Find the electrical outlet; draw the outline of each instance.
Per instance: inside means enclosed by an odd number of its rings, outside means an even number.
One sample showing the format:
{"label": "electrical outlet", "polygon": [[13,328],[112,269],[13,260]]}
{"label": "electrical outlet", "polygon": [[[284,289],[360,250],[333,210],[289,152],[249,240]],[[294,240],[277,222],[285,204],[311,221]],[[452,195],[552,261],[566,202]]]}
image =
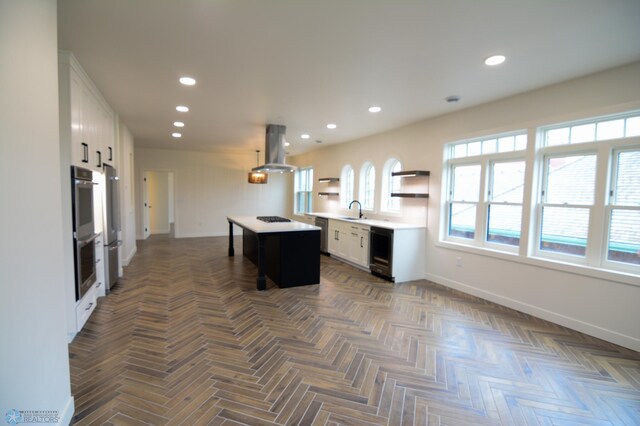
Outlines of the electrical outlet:
{"label": "electrical outlet", "polygon": [[462,259],[461,257],[457,257],[456,260],[456,266],[458,267],[462,267]]}

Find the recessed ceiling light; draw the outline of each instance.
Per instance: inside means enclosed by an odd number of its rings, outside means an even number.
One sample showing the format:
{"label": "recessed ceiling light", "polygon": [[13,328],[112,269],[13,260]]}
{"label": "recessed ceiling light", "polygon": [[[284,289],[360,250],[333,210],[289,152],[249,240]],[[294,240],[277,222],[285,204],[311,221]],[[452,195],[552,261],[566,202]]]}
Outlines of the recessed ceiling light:
{"label": "recessed ceiling light", "polygon": [[329,129],[333,129],[337,128],[337,125],[333,123],[330,123],[325,126]]}
{"label": "recessed ceiling light", "polygon": [[183,122],[177,121],[172,124],[176,127],[184,127],[185,124]]}
{"label": "recessed ceiling light", "polygon": [[177,133],[172,133],[172,137],[177,138],[181,138],[182,136],[182,134],[180,133],[175,132]]}
{"label": "recessed ceiling light", "polygon": [[191,86],[196,84],[196,80],[194,78],[190,77],[182,77],[178,80],[181,84]]}
{"label": "recessed ceiling light", "polygon": [[182,106],[177,106],[176,109],[177,111],[182,112],[188,112],[189,110],[190,109],[186,106],[184,106],[180,105]]}
{"label": "recessed ceiling light", "polygon": [[284,143],[285,147],[289,147],[290,145],[290,143],[288,142],[286,142]]}
{"label": "recessed ceiling light", "polygon": [[377,106],[372,106],[368,108],[368,111],[372,113],[376,113],[381,111],[381,107]]}
{"label": "recessed ceiling light", "polygon": [[494,55],[485,59],[484,63],[489,66],[493,66],[501,64],[506,61],[506,57],[503,55]]}
{"label": "recessed ceiling light", "polygon": [[305,133],[303,135],[302,133],[300,137],[303,139],[309,139],[310,137],[310,135]]}

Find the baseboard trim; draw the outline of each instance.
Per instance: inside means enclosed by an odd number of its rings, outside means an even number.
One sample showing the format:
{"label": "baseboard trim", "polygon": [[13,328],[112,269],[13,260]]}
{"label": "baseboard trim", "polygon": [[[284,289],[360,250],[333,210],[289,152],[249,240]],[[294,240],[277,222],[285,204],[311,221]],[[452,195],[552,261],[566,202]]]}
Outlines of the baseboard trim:
{"label": "baseboard trim", "polygon": [[59,414],[59,425],[69,425],[73,416],[75,410],[74,401],[74,397],[70,395],[64,408]]}
{"label": "baseboard trim", "polygon": [[122,259],[122,265],[120,266],[127,266],[135,255],[137,251],[137,246],[134,245],[133,249],[126,257]]}
{"label": "baseboard trim", "polygon": [[226,232],[204,232],[188,233],[176,232],[175,237],[176,238],[194,238],[215,237],[228,236],[228,231]]}
{"label": "baseboard trim", "polygon": [[425,279],[490,301],[534,316],[604,340],[636,351],[640,351],[640,339],[629,336],[574,318],[570,317],[536,306],[532,305],[507,297],[459,282],[435,274],[425,273]]}

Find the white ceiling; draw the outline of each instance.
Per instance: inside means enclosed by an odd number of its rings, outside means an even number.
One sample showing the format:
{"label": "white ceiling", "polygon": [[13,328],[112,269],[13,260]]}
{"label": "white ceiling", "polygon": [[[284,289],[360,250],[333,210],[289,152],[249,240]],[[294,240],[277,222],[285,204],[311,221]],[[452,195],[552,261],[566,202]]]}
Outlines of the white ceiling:
{"label": "white ceiling", "polygon": [[[315,141],[320,139],[324,144],[344,142],[431,117],[605,69],[640,60],[640,0],[179,0],[59,0],[59,48],[72,51],[135,137],[136,146],[200,150],[236,149],[250,151],[263,148],[266,123],[286,124],[291,155],[320,147]],[[483,58],[496,53],[506,54],[507,60],[502,66],[490,68],[483,64]],[[172,139],[173,122],[180,119],[186,123],[181,140]],[[197,78],[197,86],[187,87],[177,83],[182,74]],[[189,105],[191,112],[182,115],[174,110],[177,104]],[[460,95],[461,101],[452,105],[444,101],[448,95]],[[384,108],[375,116],[366,110],[373,104]],[[326,130],[325,124],[335,122],[338,129]],[[312,136],[307,142],[299,138],[304,131]]]}

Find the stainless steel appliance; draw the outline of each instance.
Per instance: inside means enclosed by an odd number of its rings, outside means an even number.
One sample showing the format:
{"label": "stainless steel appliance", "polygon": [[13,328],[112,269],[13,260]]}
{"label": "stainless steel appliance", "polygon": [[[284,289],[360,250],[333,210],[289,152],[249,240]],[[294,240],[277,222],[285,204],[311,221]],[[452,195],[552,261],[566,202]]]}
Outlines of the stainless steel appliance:
{"label": "stainless steel appliance", "polygon": [[105,182],[105,227],[104,231],[105,269],[106,292],[109,293],[118,280],[119,262],[118,249],[121,243],[118,239],[118,231],[120,230],[119,221],[118,180],[115,168],[105,164],[104,166]]}
{"label": "stainless steel appliance", "polygon": [[315,220],[315,225],[321,228],[320,245],[320,252],[326,254],[328,253],[328,218],[316,217]]}
{"label": "stainless steel appliance", "polygon": [[370,232],[370,268],[371,272],[393,282],[394,279],[392,275],[393,255],[393,230],[389,229],[375,227],[371,227]]}
{"label": "stainless steel appliance", "polygon": [[80,300],[86,292],[96,282],[95,245],[94,241],[97,236],[94,229],[94,220],[92,171],[77,167],[71,166],[73,228],[75,264],[76,300]]}

